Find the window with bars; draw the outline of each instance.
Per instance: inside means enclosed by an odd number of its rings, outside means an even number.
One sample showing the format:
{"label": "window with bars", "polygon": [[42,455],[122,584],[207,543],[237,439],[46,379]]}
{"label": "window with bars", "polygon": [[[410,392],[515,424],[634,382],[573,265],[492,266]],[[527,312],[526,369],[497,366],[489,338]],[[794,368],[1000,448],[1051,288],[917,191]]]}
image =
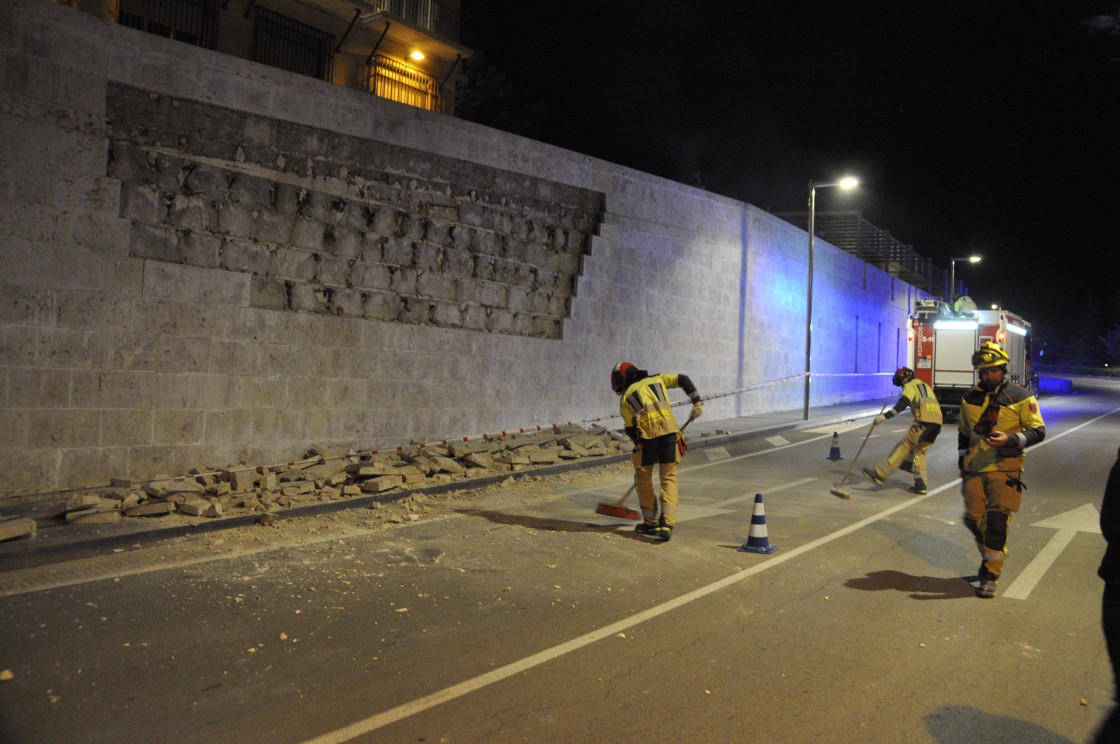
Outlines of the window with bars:
{"label": "window with bars", "polygon": [[334,37],[323,31],[269,10],[257,7],[253,29],[252,60],[292,72],[330,81],[333,59]]}
{"label": "window with bars", "polygon": [[437,81],[425,73],[412,67],[382,55],[374,55],[371,61],[369,91],[380,97],[432,111],[442,111]]}
{"label": "window with bars", "polygon": [[216,49],[219,0],[120,0],[118,11],[118,24],[186,43],[210,49]]}

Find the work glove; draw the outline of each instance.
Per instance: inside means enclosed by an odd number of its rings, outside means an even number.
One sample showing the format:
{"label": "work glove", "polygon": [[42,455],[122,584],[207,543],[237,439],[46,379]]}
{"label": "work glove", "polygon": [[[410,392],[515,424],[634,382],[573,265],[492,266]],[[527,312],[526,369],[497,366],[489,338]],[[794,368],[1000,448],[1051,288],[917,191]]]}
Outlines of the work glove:
{"label": "work glove", "polygon": [[964,461],[965,455],[965,451],[960,451],[958,457],[958,469],[963,477],[965,470]]}
{"label": "work glove", "polygon": [[887,419],[887,418],[884,414],[880,414],[875,417],[873,421],[874,424],[877,425],[883,424]]}
{"label": "work glove", "polygon": [[694,403],[690,413],[690,419],[694,419],[699,417],[702,415],[703,409],[702,402],[696,401]]}

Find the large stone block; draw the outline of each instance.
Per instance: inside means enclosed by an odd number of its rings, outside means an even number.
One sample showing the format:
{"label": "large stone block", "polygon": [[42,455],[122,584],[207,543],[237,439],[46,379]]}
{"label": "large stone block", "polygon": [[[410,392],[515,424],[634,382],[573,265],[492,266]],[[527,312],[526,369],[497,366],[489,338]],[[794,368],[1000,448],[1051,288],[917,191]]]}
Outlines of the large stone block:
{"label": "large stone block", "polygon": [[101,412],[97,410],[75,409],[42,409],[28,411],[28,446],[33,449],[65,449],[97,446],[100,441]]}

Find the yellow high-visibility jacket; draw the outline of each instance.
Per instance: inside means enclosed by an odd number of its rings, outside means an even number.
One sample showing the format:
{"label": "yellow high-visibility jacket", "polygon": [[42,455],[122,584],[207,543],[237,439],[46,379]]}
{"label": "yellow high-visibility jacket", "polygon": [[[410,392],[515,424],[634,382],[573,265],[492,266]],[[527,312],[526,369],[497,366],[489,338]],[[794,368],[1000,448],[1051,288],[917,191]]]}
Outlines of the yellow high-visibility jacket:
{"label": "yellow high-visibility jacket", "polygon": [[[1046,434],[1044,421],[1039,410],[1037,400],[1031,391],[1015,383],[1005,383],[990,394],[978,385],[970,390],[962,399],[958,431],[958,450],[967,450],[963,462],[963,469],[970,472],[1022,471],[1025,448],[1042,441]],[[1006,432],[1009,436],[1008,446],[995,448],[984,439],[989,431]],[[977,424],[985,418],[988,422],[977,429]]]}
{"label": "yellow high-visibility jacket", "polygon": [[669,401],[667,389],[680,387],[678,374],[661,373],[641,379],[633,383],[624,392],[620,401],[620,411],[627,433],[636,439],[652,439],[680,431]]}
{"label": "yellow high-visibility jacket", "polygon": [[902,388],[900,398],[893,408],[884,414],[888,419],[897,413],[901,413],[907,406],[912,410],[915,421],[926,424],[943,424],[943,416],[940,406],[932,389],[925,383],[919,380],[911,379]]}

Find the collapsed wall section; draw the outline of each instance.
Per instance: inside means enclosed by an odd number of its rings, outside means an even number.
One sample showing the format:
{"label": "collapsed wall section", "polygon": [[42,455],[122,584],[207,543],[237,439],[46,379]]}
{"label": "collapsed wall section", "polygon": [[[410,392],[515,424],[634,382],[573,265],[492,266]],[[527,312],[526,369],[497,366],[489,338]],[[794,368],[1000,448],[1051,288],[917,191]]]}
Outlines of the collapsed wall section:
{"label": "collapsed wall section", "polygon": [[[602,194],[480,165],[114,84],[108,87],[109,156],[108,175],[121,183],[121,216],[129,220],[129,257],[246,275],[249,307],[559,339],[578,271],[603,210]],[[175,279],[165,267],[158,276],[173,285]]]}

